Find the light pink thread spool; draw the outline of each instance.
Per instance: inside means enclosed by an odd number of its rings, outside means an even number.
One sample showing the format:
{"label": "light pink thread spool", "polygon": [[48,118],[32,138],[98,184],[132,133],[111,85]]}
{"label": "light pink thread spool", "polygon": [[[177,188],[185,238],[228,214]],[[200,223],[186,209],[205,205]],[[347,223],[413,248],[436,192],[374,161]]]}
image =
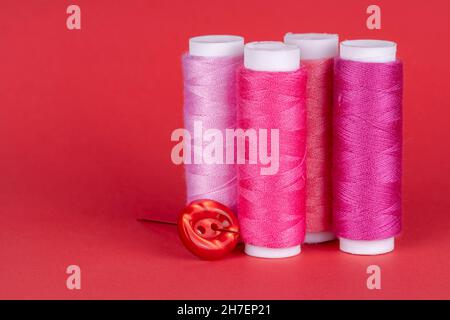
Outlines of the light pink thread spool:
{"label": "light pink thread spool", "polygon": [[[243,56],[244,41],[243,37],[231,35],[207,35],[189,38],[189,56],[197,58],[205,58],[205,64],[209,64],[214,63],[214,59],[232,59]],[[232,189],[228,186],[225,192],[217,193],[211,190],[211,185],[218,186],[220,184],[209,184],[215,177],[208,177],[196,172],[188,174],[188,170],[186,168],[187,202],[201,198],[205,198],[218,201],[230,207],[230,209],[235,210],[237,188]],[[227,114],[228,117],[233,116],[231,113],[235,109],[235,105],[217,104],[211,104],[212,107],[203,115],[207,120],[217,114]],[[221,169],[221,172],[225,171],[227,177],[232,176],[236,169],[234,164],[229,164],[226,169]],[[191,128],[194,122],[192,113],[189,117],[185,115],[185,126]],[[214,75],[214,79],[223,79],[223,81],[230,81],[230,77],[223,76],[217,71],[218,75]],[[214,94],[209,92],[205,98],[214,100]],[[219,127],[211,129],[228,129],[221,127],[220,121],[216,122]],[[209,165],[205,163],[200,165],[205,168]],[[195,156],[196,149],[192,148]],[[224,150],[229,146],[224,146]],[[229,129],[234,129],[234,123],[233,127]]]}

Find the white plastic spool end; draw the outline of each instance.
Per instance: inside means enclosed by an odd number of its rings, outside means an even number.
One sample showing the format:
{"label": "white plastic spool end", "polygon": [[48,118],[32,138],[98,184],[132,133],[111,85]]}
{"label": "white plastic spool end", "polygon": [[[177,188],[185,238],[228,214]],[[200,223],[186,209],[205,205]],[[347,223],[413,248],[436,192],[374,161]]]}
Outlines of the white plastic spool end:
{"label": "white plastic spool end", "polygon": [[301,245],[285,248],[271,248],[255,246],[246,243],[245,248],[245,253],[250,256],[261,258],[285,258],[294,256],[298,255],[301,251]]}
{"label": "white plastic spool end", "polygon": [[300,66],[300,51],[298,47],[275,41],[265,41],[261,42],[252,42],[245,45],[244,50],[244,64],[245,68],[255,71],[270,72],[289,72],[298,70]]}
{"label": "white plastic spool end", "polygon": [[[340,43],[340,55],[341,59],[355,61],[363,62],[386,63],[396,61],[396,52],[397,46],[395,42],[380,40],[347,40]],[[394,236],[390,238],[377,240],[355,240],[340,238],[340,250],[351,254],[364,255],[377,255],[387,253],[394,250],[395,242]]]}
{"label": "white plastic spool end", "polygon": [[317,33],[287,33],[284,37],[284,42],[287,44],[299,46],[302,60],[308,60],[327,59],[336,57],[338,55],[339,43],[339,39],[337,34]]}
{"label": "white plastic spool end", "polygon": [[340,59],[347,60],[363,62],[374,62],[383,63],[392,62],[396,60],[396,54],[397,46],[395,42],[388,41],[382,40],[349,40],[341,42],[340,47]]}
{"label": "white plastic spool end", "polygon": [[193,56],[210,57],[226,57],[242,55],[244,46],[244,38],[239,36],[229,35],[207,35],[201,36],[193,37],[189,39],[189,54]]}
{"label": "white plastic spool end", "polygon": [[348,239],[340,238],[340,250],[347,253],[359,255],[377,255],[386,253],[390,252],[394,250],[395,241],[394,237],[380,240],[352,240]]}
{"label": "white plastic spool end", "polygon": [[336,239],[336,237],[334,233],[330,231],[325,231],[321,232],[306,232],[305,237],[304,243],[308,244],[312,244],[321,243],[334,240]]}
{"label": "white plastic spool end", "polygon": [[[245,68],[255,71],[270,72],[289,72],[298,70],[300,67],[300,51],[298,47],[285,44],[281,42],[269,41],[263,42],[254,42],[246,44],[244,48],[244,64]],[[285,258],[297,255],[301,252],[301,245],[285,248],[271,248],[256,246],[249,244],[245,244],[245,253],[251,256],[263,258]]]}

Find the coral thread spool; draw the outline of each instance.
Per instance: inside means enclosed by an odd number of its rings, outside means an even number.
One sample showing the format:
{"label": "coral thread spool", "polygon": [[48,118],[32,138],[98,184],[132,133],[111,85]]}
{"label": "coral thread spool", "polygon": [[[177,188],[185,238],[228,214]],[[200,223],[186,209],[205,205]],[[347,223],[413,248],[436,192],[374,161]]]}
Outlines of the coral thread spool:
{"label": "coral thread spool", "polygon": [[[348,41],[343,41],[340,46],[340,59],[359,62],[376,63],[388,63],[396,61],[396,43],[388,41],[374,40],[352,40]],[[348,253],[362,255],[374,255],[387,253],[394,250],[394,237],[390,237],[385,239],[369,240],[358,240],[348,239],[340,237],[340,250]]]}
{"label": "coral thread spool", "polygon": [[[255,42],[244,45],[244,68],[257,72],[291,72],[299,70],[300,66],[300,52],[298,48],[294,46],[287,45],[281,42],[274,42],[269,41],[265,42]],[[266,247],[245,243],[245,253],[251,256],[263,258],[284,258],[298,255],[301,251],[300,241],[298,245],[282,248]]]}
{"label": "coral thread spool", "polygon": [[[337,34],[317,33],[287,33],[284,38],[285,43],[299,46],[301,55],[302,64],[306,66],[308,75],[307,96],[307,161],[306,212],[306,233],[304,243],[320,243],[336,239],[331,229],[331,127],[332,87],[333,60],[338,54],[338,46],[339,42]],[[320,87],[311,87],[318,84],[312,81],[314,76],[320,77],[314,73],[321,72],[323,67],[327,75],[322,75],[317,82],[321,80]],[[318,62],[324,66],[317,66]],[[315,110],[311,108],[318,108],[321,110]]]}

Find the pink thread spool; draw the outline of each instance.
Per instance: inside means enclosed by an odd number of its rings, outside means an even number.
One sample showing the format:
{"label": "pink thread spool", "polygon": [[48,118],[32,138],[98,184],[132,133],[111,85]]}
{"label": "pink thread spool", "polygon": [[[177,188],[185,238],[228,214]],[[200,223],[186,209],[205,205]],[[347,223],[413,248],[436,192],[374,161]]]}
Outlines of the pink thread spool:
{"label": "pink thread spool", "polygon": [[[397,46],[395,42],[376,40],[351,40],[341,42],[340,47],[340,59],[360,62],[381,63],[395,62],[396,58],[396,50]],[[340,238],[340,250],[348,253],[362,255],[375,255],[387,253],[394,250],[394,237],[389,237],[391,238],[376,240],[356,240]]]}
{"label": "pink thread spool", "polygon": [[[236,104],[233,98],[235,93],[236,71],[242,64],[244,41],[243,37],[228,35],[208,35],[189,38],[189,57],[184,57],[185,77],[196,77],[195,83],[190,83],[189,88],[185,82],[185,127],[194,132],[195,121],[201,121],[205,129],[221,130],[234,129],[236,122]],[[200,163],[202,164],[185,164],[187,192],[187,202],[200,199],[209,199],[219,201],[234,210],[236,209],[237,193],[236,169],[235,164],[221,163],[223,164]],[[210,74],[195,73],[193,69],[207,69]],[[220,172],[220,176],[211,175],[211,171]],[[229,147],[224,145],[223,152]],[[203,88],[208,86],[216,86],[212,88]],[[195,154],[196,149],[191,147]],[[205,84],[205,80],[211,82]],[[196,95],[195,99],[191,98]]]}
{"label": "pink thread spool", "polygon": [[[268,72],[288,72],[297,71],[300,67],[300,52],[298,48],[294,46],[287,45],[281,42],[255,42],[244,45],[244,67],[253,71]],[[245,246],[245,253],[251,256],[263,258],[282,258],[294,256],[301,252],[301,244],[285,248],[272,248],[253,245],[246,243]]]}
{"label": "pink thread spool", "polygon": [[[329,83],[323,83],[324,86],[319,88],[310,88],[307,93],[309,97],[313,90],[321,90],[321,96],[329,96],[330,99],[321,103],[314,103],[307,97],[307,176],[307,185],[306,189],[307,195],[307,206],[306,219],[307,223],[305,239],[304,243],[319,243],[334,240],[335,236],[331,229],[331,161],[330,157],[331,153],[331,145],[326,145],[330,143],[331,123],[332,85],[330,76]],[[334,59],[338,54],[338,46],[339,42],[337,34],[315,33],[305,33],[301,34],[291,33],[287,33],[284,38],[284,43],[299,46],[303,64],[311,63],[308,75],[308,81],[312,78],[314,65],[315,61],[320,62],[330,59]],[[313,125],[320,119],[312,119],[318,115],[321,115],[321,125]],[[311,150],[318,144],[322,145],[322,149]],[[313,110],[310,108],[323,108],[328,110]],[[330,61],[330,72],[332,72],[332,65]],[[313,185],[318,182],[321,185]]]}

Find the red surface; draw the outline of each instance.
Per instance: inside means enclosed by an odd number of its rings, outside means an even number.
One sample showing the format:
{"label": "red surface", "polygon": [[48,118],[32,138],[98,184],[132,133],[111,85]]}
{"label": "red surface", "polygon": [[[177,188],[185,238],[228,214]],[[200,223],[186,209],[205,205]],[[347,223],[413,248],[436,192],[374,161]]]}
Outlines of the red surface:
{"label": "red surface", "polygon": [[[134,1],[75,1],[82,9],[82,31],[66,30],[66,8],[72,1],[11,1],[0,0],[0,298],[338,298],[450,298],[450,243],[449,188],[450,168],[448,140],[450,132],[450,91],[448,87],[450,50],[448,16],[450,6],[447,1],[409,2],[403,1],[376,1],[382,7],[382,31],[369,31],[365,26],[367,1],[241,1]],[[339,252],[336,243],[304,247],[302,255],[289,259],[272,261],[247,257],[240,251],[223,261],[205,262],[193,257],[181,244],[174,226],[136,222],[136,214],[165,212],[177,214],[183,203],[182,169],[170,163],[170,132],[181,125],[182,88],[180,58],[190,36],[215,33],[243,34],[247,41],[281,38],[286,31],[307,32],[338,32],[342,38],[385,38],[399,42],[399,55],[405,62],[404,229],[394,253],[376,257],[356,257]],[[379,263],[382,271],[382,290],[369,291],[366,287],[366,266]],[[80,265],[82,272],[82,290],[67,291],[65,268],[71,264]]]}

